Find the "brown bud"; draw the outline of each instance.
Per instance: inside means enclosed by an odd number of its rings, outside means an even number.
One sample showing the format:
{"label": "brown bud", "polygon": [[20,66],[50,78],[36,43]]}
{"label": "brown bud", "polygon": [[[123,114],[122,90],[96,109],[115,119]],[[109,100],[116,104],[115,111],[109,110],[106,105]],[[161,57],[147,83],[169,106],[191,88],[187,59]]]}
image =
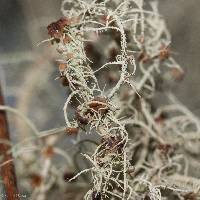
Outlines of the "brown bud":
{"label": "brown bud", "polygon": [[107,102],[106,98],[104,97],[96,96],[98,97],[95,97],[92,101],[88,103],[89,108],[90,108],[96,111],[102,113],[100,114],[104,114],[108,111]]}
{"label": "brown bud", "polygon": [[47,26],[48,34],[52,37],[56,39],[59,39],[58,43],[59,41],[60,43],[60,39],[63,35],[64,27],[70,24],[70,20],[67,18],[63,18],[65,17],[61,18],[55,22],[52,23]]}
{"label": "brown bud", "polygon": [[79,128],[77,127],[67,127],[66,130],[67,134],[72,135],[77,135],[79,130]]}
{"label": "brown bud", "polygon": [[51,158],[54,154],[54,150],[52,146],[48,146],[44,148],[43,151],[43,155],[47,158]]}
{"label": "brown bud", "polygon": [[32,188],[33,187],[39,187],[40,186],[42,182],[42,178],[41,175],[37,174],[32,174],[30,175],[31,181]]}
{"label": "brown bud", "polygon": [[54,22],[50,24],[50,26],[49,24],[47,28],[48,30],[48,34],[52,37],[56,39],[60,39],[62,36],[62,32],[61,28],[57,22]]}
{"label": "brown bud", "polygon": [[60,63],[59,66],[59,70],[60,72],[64,72],[67,68],[67,64],[65,63]]}
{"label": "brown bud", "polygon": [[63,17],[59,19],[56,23],[59,25],[60,29],[62,29],[66,26],[70,25],[70,20],[71,22],[70,18]]}
{"label": "brown bud", "polygon": [[72,40],[69,36],[65,36],[63,39],[63,43],[66,44],[70,43]]}
{"label": "brown bud", "polygon": [[66,87],[67,86],[69,86],[69,82],[66,76],[60,76],[61,84]]}
{"label": "brown bud", "polygon": [[171,53],[171,51],[169,47],[164,45],[165,44],[163,44],[160,49],[159,56],[160,60],[163,61],[169,58],[169,57]]}

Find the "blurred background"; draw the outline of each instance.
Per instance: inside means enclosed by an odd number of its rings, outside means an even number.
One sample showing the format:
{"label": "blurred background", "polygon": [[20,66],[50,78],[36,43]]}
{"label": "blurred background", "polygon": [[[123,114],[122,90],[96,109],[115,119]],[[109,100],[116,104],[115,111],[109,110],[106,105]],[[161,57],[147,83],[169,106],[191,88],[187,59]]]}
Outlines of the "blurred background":
{"label": "blurred background", "polygon": [[[68,92],[55,79],[58,74],[55,59],[60,57],[48,42],[37,47],[37,43],[48,38],[46,26],[62,16],[60,10],[61,0],[0,0],[0,77],[7,104],[16,108],[31,118],[39,130],[46,130],[64,125],[64,120],[62,108]],[[160,12],[165,18],[169,29],[172,35],[172,40],[171,47],[174,53],[174,57],[183,68],[186,73],[185,79],[179,84],[174,84],[171,88],[182,102],[186,104],[194,113],[200,116],[200,77],[199,59],[200,47],[200,0],[160,0]],[[26,133],[24,123],[20,120],[16,120],[16,117],[10,116],[9,119],[12,125],[12,129],[19,127],[13,133],[13,140],[19,132]]]}

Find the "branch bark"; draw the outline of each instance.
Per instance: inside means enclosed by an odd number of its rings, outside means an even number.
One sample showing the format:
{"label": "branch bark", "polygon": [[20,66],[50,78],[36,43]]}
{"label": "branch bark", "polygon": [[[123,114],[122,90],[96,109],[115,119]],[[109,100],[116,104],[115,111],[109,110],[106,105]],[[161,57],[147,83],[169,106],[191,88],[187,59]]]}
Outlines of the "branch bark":
{"label": "branch bark", "polygon": [[[7,164],[3,165],[0,169],[0,175],[3,181],[5,190],[5,195],[7,199],[8,200],[17,200],[19,199],[18,194],[17,183],[16,179],[15,168],[13,162],[8,162]],[[9,131],[7,118],[6,113],[5,111],[0,111],[0,139],[10,141]],[[0,156],[3,157],[3,160],[1,160],[1,163],[3,163],[7,161],[12,160],[12,154],[7,153],[9,149],[10,148],[8,144],[2,143],[0,143]],[[4,100],[1,88],[1,85],[0,87],[0,105],[4,105]]]}

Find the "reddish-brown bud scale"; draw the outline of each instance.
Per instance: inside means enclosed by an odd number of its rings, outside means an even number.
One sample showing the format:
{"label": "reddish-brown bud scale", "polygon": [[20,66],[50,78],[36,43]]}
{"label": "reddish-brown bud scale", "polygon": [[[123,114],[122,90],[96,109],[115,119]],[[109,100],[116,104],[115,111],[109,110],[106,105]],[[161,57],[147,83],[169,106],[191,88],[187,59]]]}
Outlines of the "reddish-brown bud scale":
{"label": "reddish-brown bud scale", "polygon": [[63,43],[66,44],[70,43],[72,40],[69,36],[65,36],[63,39]]}
{"label": "reddish-brown bud scale", "polygon": [[48,30],[48,34],[52,37],[56,39],[60,39],[62,35],[61,31],[61,27],[55,22],[51,23],[47,28]]}
{"label": "reddish-brown bud scale", "polygon": [[104,114],[108,111],[107,102],[106,98],[105,97],[101,97],[97,96],[99,97],[95,97],[92,101],[88,103],[89,108],[90,108],[98,112],[100,112],[100,114]]}
{"label": "reddish-brown bud scale", "polygon": [[63,17],[61,18],[56,22],[59,26],[62,30],[65,26],[71,25],[70,24],[70,19],[68,18]]}
{"label": "reddish-brown bud scale", "polygon": [[33,188],[38,187],[40,186],[42,182],[42,179],[41,175],[37,174],[31,174],[30,179],[31,177],[31,183],[32,187],[35,187]]}
{"label": "reddish-brown bud scale", "polygon": [[60,80],[62,85],[66,87],[67,86],[69,86],[69,82],[66,76],[60,76]]}
{"label": "reddish-brown bud scale", "polygon": [[43,149],[43,154],[46,158],[50,158],[53,157],[54,153],[54,148],[52,146],[48,146]]}
{"label": "reddish-brown bud scale", "polygon": [[59,40],[56,42],[59,42],[61,37],[63,36],[63,34],[65,26],[71,25],[70,24],[70,20],[67,18],[62,18],[57,21],[52,23],[47,26],[48,34],[55,39]]}
{"label": "reddish-brown bud scale", "polygon": [[65,63],[60,63],[59,66],[59,70],[60,72],[64,72],[67,68],[67,64]]}
{"label": "reddish-brown bud scale", "polygon": [[160,49],[159,56],[157,57],[159,57],[161,61],[163,61],[169,58],[169,57],[171,53],[171,52],[170,48],[164,45],[162,45]]}
{"label": "reddish-brown bud scale", "polygon": [[67,134],[72,135],[77,135],[79,130],[79,128],[77,127],[67,127],[66,130]]}

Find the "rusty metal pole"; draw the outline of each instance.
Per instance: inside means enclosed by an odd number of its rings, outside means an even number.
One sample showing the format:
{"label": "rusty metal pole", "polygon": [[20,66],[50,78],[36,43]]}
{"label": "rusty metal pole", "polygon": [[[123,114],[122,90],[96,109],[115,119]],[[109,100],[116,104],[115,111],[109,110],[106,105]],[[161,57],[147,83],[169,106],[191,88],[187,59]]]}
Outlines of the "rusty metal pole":
{"label": "rusty metal pole", "polygon": [[[17,200],[19,199],[18,194],[17,184],[15,170],[13,162],[8,162],[7,164],[3,165],[0,169],[0,175],[2,179],[4,186],[5,190],[5,196],[7,200]],[[5,111],[1,111],[0,109],[0,139],[10,141],[9,131],[7,118],[6,113]],[[10,147],[8,144],[0,143],[0,156],[4,157],[2,161],[1,159],[1,163],[5,162],[12,159],[12,154],[10,153],[8,153],[8,151]],[[0,105],[4,105],[4,100],[1,88],[1,84],[0,86]],[[3,195],[4,197],[4,194],[2,194]]]}

